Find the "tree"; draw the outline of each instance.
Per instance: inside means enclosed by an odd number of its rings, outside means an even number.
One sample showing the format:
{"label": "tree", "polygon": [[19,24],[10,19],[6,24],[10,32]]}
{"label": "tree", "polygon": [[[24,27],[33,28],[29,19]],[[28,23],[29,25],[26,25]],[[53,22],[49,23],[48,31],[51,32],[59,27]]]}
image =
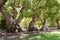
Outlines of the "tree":
{"label": "tree", "polygon": [[[54,20],[56,16],[57,17],[56,15],[58,15],[59,13],[58,13],[58,10],[59,10],[59,3],[56,0],[50,0],[50,1],[49,0],[45,0],[46,2],[45,6],[42,7],[46,10],[43,11],[44,13],[43,13],[43,20],[46,20],[43,22],[43,25],[44,25],[42,28],[43,30],[45,27],[47,27],[46,21],[47,22],[47,18],[48,20]],[[44,11],[45,11],[45,12]],[[46,26],[45,25],[46,25]],[[45,26],[45,27],[44,27]]]}
{"label": "tree", "polygon": [[36,21],[38,20],[40,13],[40,8],[39,10],[40,4],[39,5],[40,1],[41,0],[31,0],[29,9],[31,13],[30,14],[29,16],[33,18],[32,19],[29,24],[28,31],[38,31],[38,28],[34,26]]}
{"label": "tree", "polygon": [[[16,32],[16,28],[18,30],[18,32],[22,31],[22,29],[20,27],[19,24],[21,21],[23,17],[22,16],[23,15],[23,9],[24,9],[24,1],[22,0],[23,3],[20,5],[20,0],[17,1],[15,0],[12,1],[12,0],[8,0],[6,5],[3,7],[4,4],[6,3],[6,1],[4,0],[4,1],[0,1],[4,3],[0,3],[1,6],[0,10],[1,14],[5,17],[6,21],[8,21],[9,24],[9,27],[8,27],[7,32]],[[14,8],[17,7],[20,8],[20,12],[19,12],[20,13],[20,16],[18,17],[18,19],[16,19],[16,17],[18,13],[17,10]],[[10,10],[6,10],[7,9],[7,7],[9,8],[9,7],[11,7],[12,12]],[[18,5],[17,4],[18,3]],[[12,13],[10,14],[10,13]],[[5,1],[5,2],[4,1]],[[10,1],[10,2],[9,2]],[[17,2],[17,3],[16,2]],[[19,2],[19,3],[18,2]],[[9,5],[10,4],[10,5]],[[5,10],[6,10],[6,11]],[[10,12],[9,11],[10,11]],[[12,15],[11,15],[12,14]]]}
{"label": "tree", "polygon": [[29,24],[28,31],[38,31],[38,28],[34,27],[34,23],[37,21],[38,15],[36,14],[35,13],[32,17],[32,19],[30,23]]}
{"label": "tree", "polygon": [[[27,17],[30,18],[31,16],[32,19],[29,24],[28,31],[38,30],[38,28],[35,27],[35,23],[39,18],[40,17],[40,20],[42,18],[43,19],[42,24],[43,25],[42,28],[41,28],[42,30],[47,30],[48,25],[47,25],[49,20],[55,20],[55,19],[57,20],[56,22],[57,22],[58,25],[60,24],[58,22],[59,21],[59,18],[58,18],[59,16],[58,15],[60,14],[58,12],[59,11],[59,8],[60,6],[59,6],[59,3],[56,0],[2,0],[0,1],[1,3],[0,3],[0,11],[2,15],[3,15],[6,20],[9,26],[7,29],[7,31],[9,31],[9,32],[16,32],[16,30],[18,30],[18,32],[22,31],[21,27],[21,28],[19,23],[21,23],[21,20],[23,19],[23,17]],[[42,16],[41,18],[40,16]],[[18,16],[18,17],[17,17]],[[58,19],[58,20],[57,19]],[[11,30],[10,30],[11,29]]]}

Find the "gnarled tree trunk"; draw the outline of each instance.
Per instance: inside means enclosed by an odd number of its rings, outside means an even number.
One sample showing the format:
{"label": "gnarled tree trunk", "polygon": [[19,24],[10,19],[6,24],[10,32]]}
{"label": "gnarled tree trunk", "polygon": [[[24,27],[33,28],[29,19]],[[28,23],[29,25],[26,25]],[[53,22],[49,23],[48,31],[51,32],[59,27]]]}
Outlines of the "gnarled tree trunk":
{"label": "gnarled tree trunk", "polygon": [[[15,32],[17,28],[18,32],[22,31],[22,30],[19,25],[20,21],[22,20],[22,16],[20,15],[18,19],[16,21],[16,17],[17,13],[15,9],[13,7],[14,12],[12,17],[11,15],[4,12],[2,8],[2,7],[6,2],[8,0],[0,0],[0,11],[1,13],[5,18],[7,22],[8,20],[9,26],[6,31],[7,32]],[[23,6],[20,11],[22,11],[24,10],[22,10]],[[23,12],[21,12],[21,13],[22,13]]]}

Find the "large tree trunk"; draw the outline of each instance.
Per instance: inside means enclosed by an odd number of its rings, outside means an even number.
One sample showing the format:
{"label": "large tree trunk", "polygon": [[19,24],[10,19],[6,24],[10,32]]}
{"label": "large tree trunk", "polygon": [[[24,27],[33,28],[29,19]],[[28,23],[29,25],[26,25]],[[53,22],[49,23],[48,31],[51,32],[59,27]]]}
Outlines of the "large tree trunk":
{"label": "large tree trunk", "polygon": [[[9,24],[9,28],[5,31],[8,32],[13,32],[11,33],[20,32],[23,30],[21,29],[19,24],[15,24],[13,21],[10,26]],[[17,30],[17,31],[16,32],[16,30]]]}
{"label": "large tree trunk", "polygon": [[47,23],[48,25],[48,20],[46,18],[43,23],[43,25],[41,29],[43,31],[47,31],[48,30],[48,26]]}
{"label": "large tree trunk", "polygon": [[[18,33],[19,32],[23,31],[21,28],[19,23],[21,23],[21,21],[23,18],[23,10],[22,9],[19,11],[22,11],[17,20],[16,19],[16,13],[17,13],[15,9],[14,8],[13,19],[11,20],[12,22],[10,24],[8,30],[7,28],[7,32],[16,32],[16,29]],[[14,13],[15,13],[15,14],[14,15]],[[10,31],[10,29],[11,29],[11,30]]]}
{"label": "large tree trunk", "polygon": [[[18,32],[22,31],[22,29],[20,28],[20,24],[19,23],[21,23],[21,21],[23,19],[23,9],[24,9],[24,4],[21,5],[21,6],[19,6],[22,9],[20,10],[20,14],[17,20],[16,20],[17,11],[15,10],[14,6],[12,6],[13,10],[15,11],[13,12],[13,19],[14,21],[12,21],[11,25],[10,25],[10,28],[7,28],[10,29],[13,28],[12,30],[9,30],[11,32],[12,31],[12,32],[15,32],[16,30],[18,30]],[[13,5],[16,3],[14,2]],[[19,4],[20,5],[20,4]]]}
{"label": "large tree trunk", "polygon": [[[20,13],[20,15],[16,21],[16,12],[13,13],[13,18],[11,23],[10,24],[8,30],[7,28],[7,32],[16,32],[17,29],[17,32],[21,32],[23,30],[20,28],[20,24],[19,24],[21,21],[23,17]],[[15,13],[15,14],[14,15],[14,13]],[[10,29],[11,29],[11,30],[10,31]]]}
{"label": "large tree trunk", "polygon": [[56,21],[58,29],[60,29],[59,20],[57,18]]}
{"label": "large tree trunk", "polygon": [[[23,11],[24,5],[22,6],[20,11],[21,13],[21,14],[17,20],[16,19],[17,12],[14,8],[14,5],[13,8],[14,12],[13,10],[13,16],[10,16],[12,15],[5,13],[2,9],[3,4],[4,5],[7,0],[0,0],[1,4],[0,2],[0,11],[1,13],[5,18],[7,22],[8,20],[9,26],[6,31],[9,32],[15,32],[17,28],[18,32],[22,31],[22,30],[19,25],[19,24],[21,21],[23,17],[22,15]],[[14,2],[13,4],[15,4]]]}
{"label": "large tree trunk", "polygon": [[29,24],[28,31],[38,31],[38,28],[34,27],[34,23],[37,21],[38,15],[34,14],[30,23]]}
{"label": "large tree trunk", "polygon": [[7,0],[0,0],[0,7],[1,9],[3,5],[4,7],[4,3],[5,4]]}
{"label": "large tree trunk", "polygon": [[43,15],[43,21],[42,25],[43,25],[41,29],[43,31],[47,31],[48,27],[47,23],[48,25],[48,18],[47,20],[46,15]]}
{"label": "large tree trunk", "polygon": [[[23,6],[20,11],[21,13],[16,21],[16,18],[17,12],[14,8],[13,6],[14,13],[13,11],[13,19],[11,23],[9,28],[7,29],[8,33],[9,31],[12,32],[16,32],[16,30],[19,32],[23,30],[20,28],[20,24],[18,24],[22,22],[21,21],[23,18]],[[10,29],[11,29],[11,30],[10,31]]]}

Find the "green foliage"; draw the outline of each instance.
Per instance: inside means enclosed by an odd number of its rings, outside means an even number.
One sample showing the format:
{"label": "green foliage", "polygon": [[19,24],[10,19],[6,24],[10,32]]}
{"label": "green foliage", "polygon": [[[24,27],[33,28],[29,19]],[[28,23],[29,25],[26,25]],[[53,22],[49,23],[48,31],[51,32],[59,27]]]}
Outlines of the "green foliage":
{"label": "green foliage", "polygon": [[46,4],[47,7],[51,8],[55,6],[59,6],[59,2],[58,4],[57,0],[45,0],[47,1]]}
{"label": "green foliage", "polygon": [[[57,0],[8,0],[4,6],[3,9],[6,13],[8,13],[12,15],[14,11],[12,7],[14,6],[14,8],[15,8],[17,12],[17,16],[16,19],[18,19],[20,12],[19,14],[20,8],[20,6],[24,5],[22,6],[24,6],[23,13],[23,17],[26,17],[22,19],[21,25],[26,26],[28,26],[31,19],[29,18],[31,17],[35,14],[36,14],[40,17],[38,21],[37,20],[36,25],[40,26],[41,25],[42,25],[43,20],[43,16],[46,16],[44,17],[50,21],[50,23],[48,23],[54,26],[57,25],[53,22],[51,21],[57,18],[60,19],[60,5]],[[0,21],[1,19],[2,21],[1,20],[2,24],[0,23],[2,26],[3,22],[4,21],[5,21],[2,17],[2,20],[0,17]],[[18,9],[17,10],[17,8],[18,8]],[[5,24],[4,23],[4,25],[5,25]],[[54,24],[55,25],[53,25],[53,24]]]}
{"label": "green foliage", "polygon": [[22,26],[20,27],[28,27],[31,20],[31,18],[27,18],[25,16],[22,20],[20,25]]}
{"label": "green foliage", "polygon": [[6,22],[5,18],[1,15],[0,20],[0,29],[3,29],[1,30],[8,28],[6,26]]}
{"label": "green foliage", "polygon": [[51,27],[56,27],[57,25],[55,21],[56,20],[50,20],[49,25]]}

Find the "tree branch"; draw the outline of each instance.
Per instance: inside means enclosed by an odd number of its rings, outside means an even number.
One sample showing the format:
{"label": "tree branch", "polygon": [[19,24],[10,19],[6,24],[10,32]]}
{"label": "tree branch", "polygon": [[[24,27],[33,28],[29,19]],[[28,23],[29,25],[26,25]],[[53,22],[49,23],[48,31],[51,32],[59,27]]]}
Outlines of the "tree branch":
{"label": "tree branch", "polygon": [[4,16],[6,20],[10,23],[10,16],[7,15],[9,14],[7,14],[3,11],[1,10],[3,9],[0,9],[0,13]]}
{"label": "tree branch", "polygon": [[13,19],[16,19],[17,13],[17,12],[13,6],[13,11],[14,9],[13,14]]}
{"label": "tree branch", "polygon": [[16,19],[17,13],[16,9],[14,8],[15,6],[15,0],[12,4],[13,12],[13,19]]}
{"label": "tree branch", "polygon": [[20,23],[23,17],[23,6],[21,10],[20,9],[21,14],[20,15],[16,21],[16,23]]}
{"label": "tree branch", "polygon": [[25,5],[24,5],[25,1],[22,2],[24,2],[21,6],[20,9],[21,7],[20,14],[20,15],[16,21],[16,23],[20,23],[23,18],[23,10]]}

